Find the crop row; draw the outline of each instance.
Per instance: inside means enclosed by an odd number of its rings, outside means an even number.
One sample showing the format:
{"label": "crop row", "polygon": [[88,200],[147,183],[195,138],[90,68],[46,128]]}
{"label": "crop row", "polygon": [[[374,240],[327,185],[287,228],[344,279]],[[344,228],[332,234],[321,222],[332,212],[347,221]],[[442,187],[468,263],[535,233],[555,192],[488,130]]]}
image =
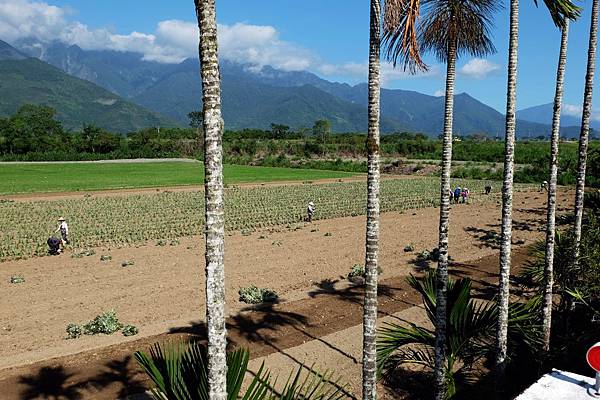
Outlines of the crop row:
{"label": "crop row", "polygon": [[[46,255],[46,240],[55,231],[57,216],[64,216],[68,218],[73,246],[80,248],[107,246],[121,246],[145,243],[150,240],[171,239],[202,234],[204,227],[204,198],[201,192],[166,192],[108,197],[89,196],[56,200],[0,203],[0,261]],[[366,185],[362,182],[336,182],[338,183],[226,188],[225,196],[226,230],[231,231],[253,229],[301,222],[305,216],[306,205],[310,201],[316,202],[315,220],[366,214]],[[433,178],[383,180],[381,186],[381,211],[386,212],[437,206],[439,202],[439,180]],[[472,194],[472,202],[484,201],[490,197],[483,195],[484,181],[456,180],[453,185],[468,186]],[[517,185],[517,191],[526,187]]]}

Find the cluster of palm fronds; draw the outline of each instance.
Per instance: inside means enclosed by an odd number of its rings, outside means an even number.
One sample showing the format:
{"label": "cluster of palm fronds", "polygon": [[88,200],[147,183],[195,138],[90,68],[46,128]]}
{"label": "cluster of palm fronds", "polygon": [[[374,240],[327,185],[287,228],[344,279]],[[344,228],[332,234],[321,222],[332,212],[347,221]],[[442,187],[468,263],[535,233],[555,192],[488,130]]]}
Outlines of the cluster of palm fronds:
{"label": "cluster of palm fronds", "polygon": [[[248,370],[249,352],[245,349],[239,349],[227,354],[227,370],[226,383],[228,400],[242,399],[247,400],[338,400],[347,397],[344,387],[339,383],[339,379],[334,380],[332,372],[319,373],[311,368],[305,373],[302,366],[293,374],[291,374],[282,389],[276,390],[276,379],[273,383],[271,374],[262,364],[242,393],[242,387]],[[143,352],[137,351],[134,356],[157,387],[151,391],[157,400],[208,400],[208,379],[207,356],[205,347],[196,342],[185,344],[168,344],[163,346],[156,344],[150,349],[150,356]]]}
{"label": "cluster of palm fronds", "polygon": [[[495,341],[495,329],[498,319],[498,307],[495,301],[476,301],[472,295],[472,285],[469,279],[451,280],[448,284],[447,300],[446,347],[447,358],[445,371],[447,391],[447,397],[451,397],[456,393],[458,380],[468,380],[475,365],[489,356]],[[385,377],[391,376],[406,364],[417,364],[432,372],[434,367],[435,330],[411,324],[407,327],[387,322],[379,331],[377,360],[379,372]],[[536,349],[540,344],[540,326],[539,315],[536,311],[540,304],[535,301],[524,303],[512,303],[509,308],[509,335],[514,348]],[[436,291],[437,283],[434,271],[431,271],[422,281],[411,275],[408,279],[409,284],[421,294],[427,315],[433,326],[436,326]]]}

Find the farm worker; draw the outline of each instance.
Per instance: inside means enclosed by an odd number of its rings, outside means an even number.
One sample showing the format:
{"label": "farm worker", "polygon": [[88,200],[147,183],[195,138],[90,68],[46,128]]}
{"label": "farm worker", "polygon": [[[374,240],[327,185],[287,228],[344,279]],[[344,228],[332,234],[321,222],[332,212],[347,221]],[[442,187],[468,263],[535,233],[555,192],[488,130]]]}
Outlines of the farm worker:
{"label": "farm worker", "polygon": [[63,245],[68,244],[70,243],[68,237],[69,233],[69,229],[65,218],[61,217],[57,220],[61,223],[60,224],[56,231],[54,232],[56,232],[60,231]]}
{"label": "farm worker", "polygon": [[316,208],[314,203],[311,200],[308,204],[307,209],[307,216],[308,222],[312,222],[312,218],[314,214]]}
{"label": "farm worker", "polygon": [[544,180],[541,184],[540,188],[540,192],[545,191],[543,190],[548,191],[548,182]]}
{"label": "farm worker", "polygon": [[491,193],[492,187],[490,184],[487,184],[485,187],[485,194],[488,195]]}
{"label": "farm worker", "polygon": [[47,243],[49,247],[49,254],[53,255],[57,255],[61,253],[60,245],[62,241],[58,238],[54,236],[51,236],[47,241]]}
{"label": "farm worker", "polygon": [[454,191],[454,199],[455,203],[459,204],[459,201],[462,191],[460,187],[457,187]]}
{"label": "farm worker", "polygon": [[468,203],[469,191],[469,189],[467,188],[463,188],[461,194],[462,199],[462,203]]}

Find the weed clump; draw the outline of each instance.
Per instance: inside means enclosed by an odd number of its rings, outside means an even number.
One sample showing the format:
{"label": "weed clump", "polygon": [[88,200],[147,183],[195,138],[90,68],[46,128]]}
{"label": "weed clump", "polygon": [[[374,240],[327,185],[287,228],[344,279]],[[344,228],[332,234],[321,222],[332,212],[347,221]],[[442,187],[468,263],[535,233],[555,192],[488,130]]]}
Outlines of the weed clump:
{"label": "weed clump", "polygon": [[135,262],[131,260],[126,260],[121,263],[122,268],[123,267],[126,267],[131,266],[135,264]]}
{"label": "weed clump", "polygon": [[112,256],[108,255],[101,255],[100,259],[102,262],[106,262],[112,260]]}
{"label": "weed clump", "polygon": [[125,325],[122,329],[122,334],[125,336],[133,336],[138,334],[139,332],[138,328],[132,325]]}
{"label": "weed clump", "polygon": [[23,276],[19,275],[13,275],[12,277],[11,275],[10,282],[12,284],[20,284],[25,282],[25,278]]}
{"label": "weed clump", "polygon": [[71,323],[67,325],[66,330],[69,339],[75,339],[81,336],[84,332],[82,326],[72,323]]}
{"label": "weed clump", "polygon": [[[349,280],[354,280],[357,278],[364,278],[366,274],[366,272],[365,267],[359,264],[355,264],[351,269],[347,276]],[[379,275],[383,272],[382,268],[378,266],[378,275]]]}
{"label": "weed clump", "polygon": [[249,287],[242,288],[238,290],[239,297],[239,301],[249,304],[271,303],[277,301],[279,295],[274,291],[269,289],[259,288],[255,286],[251,286]]}
{"label": "weed clump", "polygon": [[111,310],[98,315],[93,319],[87,323],[80,325],[73,323],[68,324],[66,328],[67,336],[70,339],[75,339],[83,335],[91,335],[104,334],[109,335],[121,330],[124,336],[130,336],[135,335],[139,332],[138,328],[132,325],[123,325],[118,318],[115,311]]}
{"label": "weed clump", "polygon": [[119,321],[117,317],[115,312],[111,310],[112,311],[107,311],[97,316],[92,320],[83,326],[84,333],[88,335],[103,334],[111,334],[121,329],[123,326]]}

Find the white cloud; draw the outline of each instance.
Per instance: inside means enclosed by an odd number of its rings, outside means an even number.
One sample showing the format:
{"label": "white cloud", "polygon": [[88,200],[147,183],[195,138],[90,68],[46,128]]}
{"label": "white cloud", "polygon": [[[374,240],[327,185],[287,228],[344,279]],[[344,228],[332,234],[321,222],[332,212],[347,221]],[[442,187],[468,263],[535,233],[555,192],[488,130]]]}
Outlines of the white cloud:
{"label": "white cloud", "polygon": [[439,89],[440,90],[436,90],[433,95],[436,97],[441,97],[445,96],[445,90]]}
{"label": "white cloud", "polygon": [[490,75],[490,74],[498,72],[501,68],[500,64],[496,64],[484,59],[478,58],[474,58],[467,62],[463,67],[459,69],[459,73],[465,76],[477,79],[483,79]]}
{"label": "white cloud", "polygon": [[[86,50],[103,50],[130,51],[143,54],[145,60],[172,63],[179,62],[188,57],[197,57],[198,30],[195,22],[176,20],[167,20],[159,22],[154,33],[132,32],[128,34],[117,34],[106,28],[92,29],[79,21],[69,21],[67,9],[29,0],[0,0],[0,37],[10,42],[26,38],[34,38],[42,42],[57,40],[77,45]],[[259,68],[266,65],[285,70],[303,70],[316,63],[316,58],[307,50],[280,39],[277,31],[274,27],[239,23],[232,25],[219,25],[219,53],[222,58],[238,62],[251,64]]]}
{"label": "white cloud", "polygon": [[[358,63],[350,62],[343,64],[325,64],[317,68],[318,72],[326,76],[333,76],[337,75],[354,77],[358,80],[366,81],[368,74],[368,62]],[[382,87],[394,81],[418,77],[435,76],[440,76],[440,69],[438,65],[430,66],[430,70],[423,72],[419,72],[415,74],[411,74],[400,67],[394,68],[392,63],[386,62],[382,62],[380,68],[381,81]]]}
{"label": "white cloud", "polygon": [[[561,114],[567,116],[577,117],[582,118],[583,107],[579,105],[567,104],[566,103],[562,105]],[[590,119],[596,121],[600,121],[600,110],[592,110],[591,114]]]}

